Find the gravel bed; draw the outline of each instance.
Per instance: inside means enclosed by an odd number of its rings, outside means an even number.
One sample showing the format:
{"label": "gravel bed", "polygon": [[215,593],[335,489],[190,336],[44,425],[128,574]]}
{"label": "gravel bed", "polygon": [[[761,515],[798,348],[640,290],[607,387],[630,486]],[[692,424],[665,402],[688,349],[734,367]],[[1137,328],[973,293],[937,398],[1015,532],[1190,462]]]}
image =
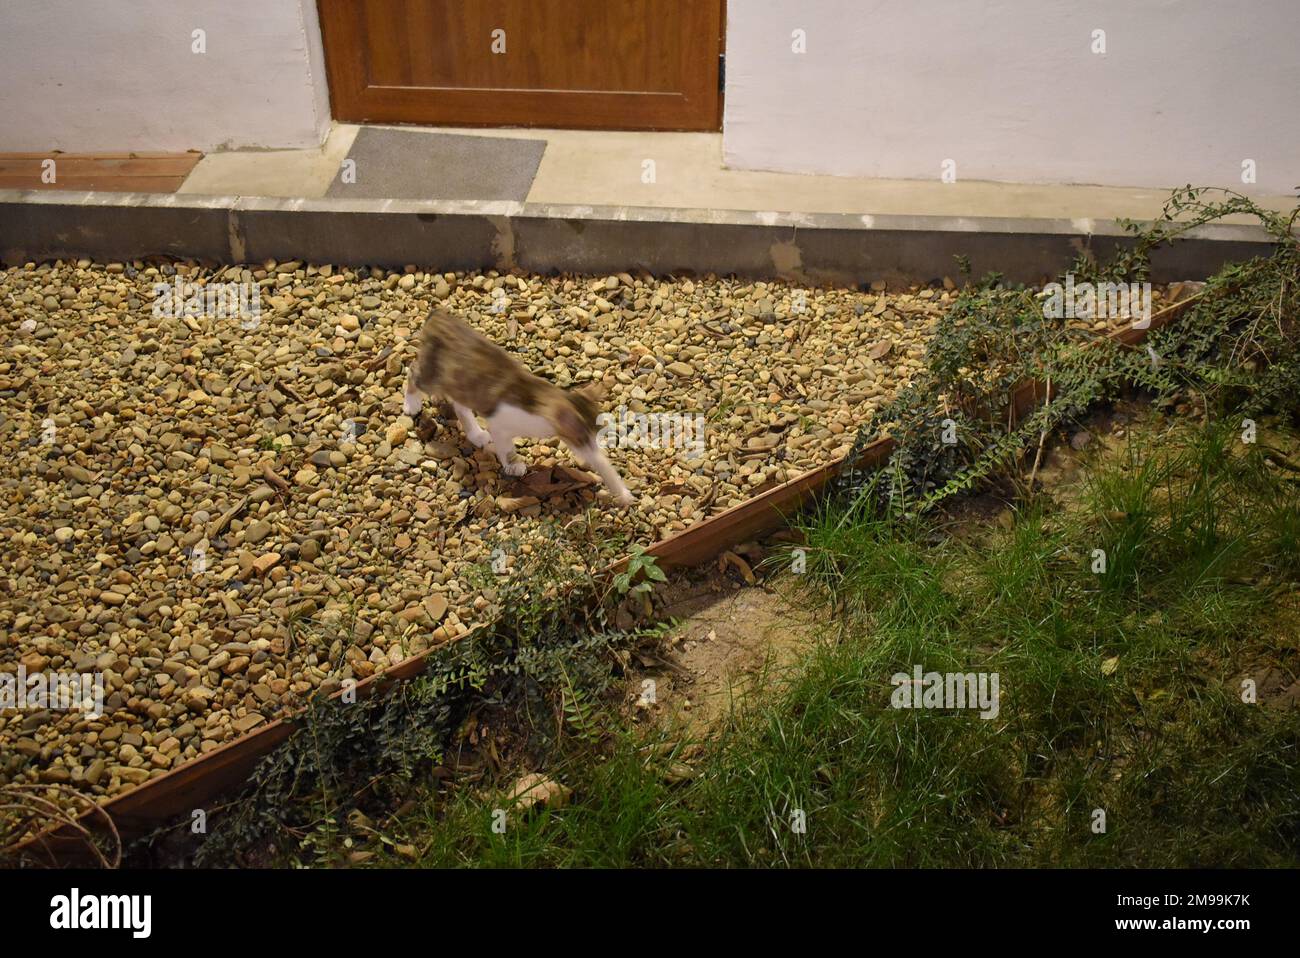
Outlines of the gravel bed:
{"label": "gravel bed", "polygon": [[[948,288],[817,289],[716,278],[593,277],[397,272],[273,262],[213,271],[190,264],[92,263],[86,260],[0,270],[0,479],[5,589],[0,604],[0,672],[101,672],[105,681],[104,715],[31,708],[0,712],[0,782],[66,784],[98,798],[127,791],[298,706],[315,690],[367,675],[457,635],[491,614],[491,575],[507,574],[547,529],[581,524],[592,562],[667,536],[848,451],[855,429],[919,370],[928,331],[953,294]],[[606,389],[605,410],[704,417],[704,444],[696,459],[682,448],[613,448],[608,452],[638,501],[625,511],[556,444],[520,444],[531,472],[519,481],[502,475],[494,456],[468,445],[453,417],[441,422],[430,405],[418,424],[401,415],[401,384],[424,313],[442,301],[561,387],[599,380]],[[262,307],[258,318],[155,315],[155,283],[255,283]]]}

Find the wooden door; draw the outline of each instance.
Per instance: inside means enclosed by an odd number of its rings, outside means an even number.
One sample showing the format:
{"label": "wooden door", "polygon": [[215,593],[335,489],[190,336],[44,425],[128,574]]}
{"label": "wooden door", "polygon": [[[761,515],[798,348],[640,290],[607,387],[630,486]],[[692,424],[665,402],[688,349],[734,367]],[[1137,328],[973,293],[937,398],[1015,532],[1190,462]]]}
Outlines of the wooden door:
{"label": "wooden door", "polygon": [[722,121],[719,85],[723,0],[318,0],[334,117],[342,121],[466,125],[622,129],[718,130]]}

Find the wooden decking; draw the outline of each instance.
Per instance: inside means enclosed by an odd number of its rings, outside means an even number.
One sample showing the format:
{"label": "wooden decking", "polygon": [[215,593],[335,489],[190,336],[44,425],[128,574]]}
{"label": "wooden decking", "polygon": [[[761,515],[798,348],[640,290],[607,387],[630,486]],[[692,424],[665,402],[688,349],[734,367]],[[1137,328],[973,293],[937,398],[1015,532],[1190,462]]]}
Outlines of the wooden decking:
{"label": "wooden decking", "polygon": [[[182,153],[119,153],[115,154],[21,153],[0,154],[0,189],[27,189],[171,193],[177,190],[202,156],[198,151]],[[51,178],[47,161],[53,161],[53,182],[44,182]]]}

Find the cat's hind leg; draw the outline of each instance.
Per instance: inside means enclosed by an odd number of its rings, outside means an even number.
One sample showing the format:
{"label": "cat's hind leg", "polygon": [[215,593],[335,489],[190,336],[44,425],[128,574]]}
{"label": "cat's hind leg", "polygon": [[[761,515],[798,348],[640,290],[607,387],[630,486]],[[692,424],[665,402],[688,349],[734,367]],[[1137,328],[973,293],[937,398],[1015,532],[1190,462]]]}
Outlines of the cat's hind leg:
{"label": "cat's hind leg", "polygon": [[468,440],[476,447],[483,448],[492,442],[492,435],[482,428],[476,420],[473,411],[458,403],[453,402],[452,406],[460,422]]}
{"label": "cat's hind leg", "polygon": [[493,420],[489,420],[492,430],[492,445],[505,474],[512,477],[522,477],[527,471],[527,466],[524,461],[513,458],[515,436],[508,430],[503,429]]}
{"label": "cat's hind leg", "polygon": [[541,416],[502,402],[488,419],[488,424],[493,440],[493,446],[506,475],[517,477],[523,476],[527,471],[527,464],[521,460],[514,460],[514,441],[518,437],[543,438],[554,434],[554,426]]}
{"label": "cat's hind leg", "polygon": [[526,474],[528,466],[523,460],[513,458],[513,451],[514,437],[509,437],[508,443],[500,437],[496,437],[493,442],[495,451],[505,474],[512,477],[520,477]]}

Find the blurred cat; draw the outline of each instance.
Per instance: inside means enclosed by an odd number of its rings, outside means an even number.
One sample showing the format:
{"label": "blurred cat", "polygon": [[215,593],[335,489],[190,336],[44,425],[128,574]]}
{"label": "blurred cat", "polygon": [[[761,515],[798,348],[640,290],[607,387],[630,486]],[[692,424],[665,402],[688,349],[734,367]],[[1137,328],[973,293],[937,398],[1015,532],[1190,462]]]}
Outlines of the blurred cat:
{"label": "blurred cat", "polygon": [[[558,435],[581,463],[597,472],[619,505],[628,506],[634,501],[631,493],[600,450],[596,440],[598,411],[592,396],[582,389],[565,391],[527,371],[503,349],[443,309],[433,309],[422,327],[417,359],[408,372],[403,408],[412,418],[418,414],[426,395],[439,394],[450,401],[470,443],[481,448],[491,445],[508,476],[523,476],[528,467],[521,461],[512,460],[515,438],[545,439]],[[483,414],[489,427],[484,431],[474,414]]]}

